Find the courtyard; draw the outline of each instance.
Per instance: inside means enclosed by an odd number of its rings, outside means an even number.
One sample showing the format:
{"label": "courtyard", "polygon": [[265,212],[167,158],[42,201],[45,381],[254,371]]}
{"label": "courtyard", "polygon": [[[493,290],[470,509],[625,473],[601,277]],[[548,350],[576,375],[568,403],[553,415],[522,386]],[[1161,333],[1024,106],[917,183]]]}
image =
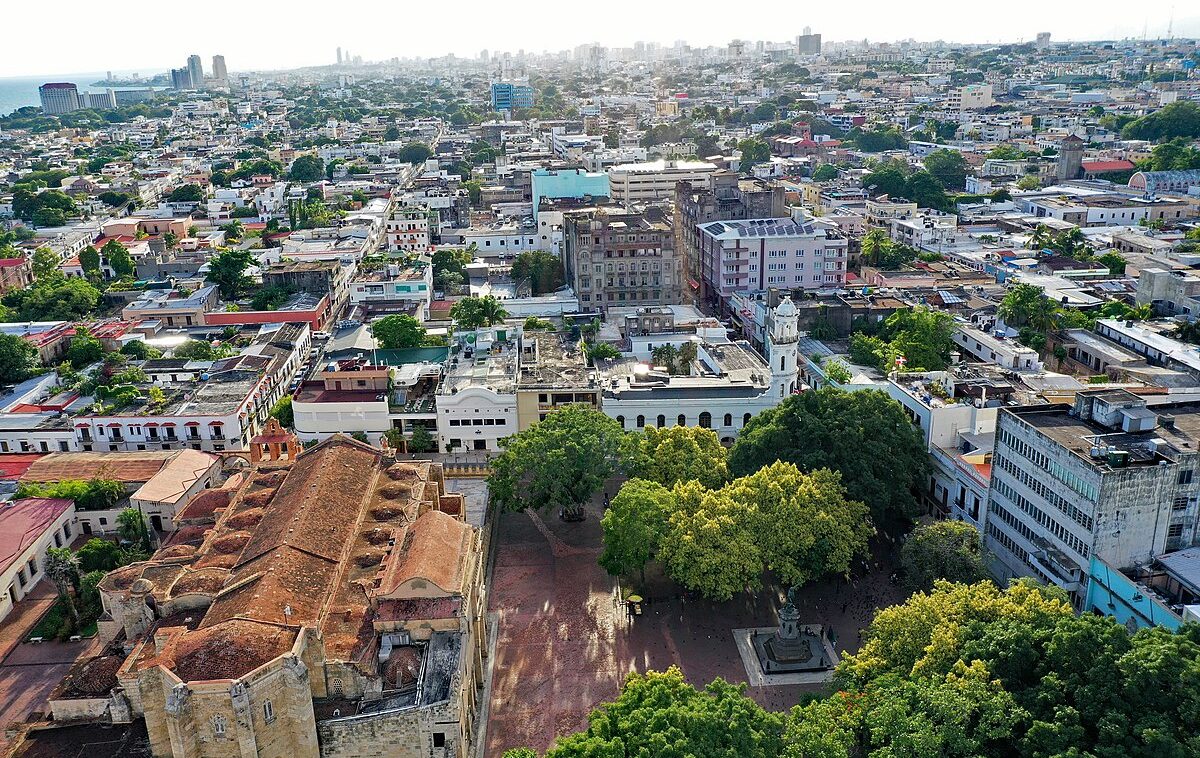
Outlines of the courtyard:
{"label": "courtyard", "polygon": [[[543,751],[558,736],[587,728],[587,714],[597,705],[616,696],[626,673],[678,666],[692,685],[702,686],[718,676],[734,683],[749,681],[733,638],[733,629],[775,625],[784,591],[771,587],[753,595],[743,593],[725,604],[685,597],[678,585],[648,571],[646,584],[638,588],[645,599],[642,615],[632,619],[619,599],[619,586],[597,563],[601,550],[601,496],[588,505],[586,521],[566,524],[551,514],[504,513],[500,516],[489,604],[498,624],[485,756],[499,758],[508,748],[526,746]],[[826,624],[835,632],[838,653],[857,651],[860,630],[868,624],[876,609],[904,600],[904,592],[888,580],[896,568],[887,542],[875,540],[872,557],[852,580],[829,579],[803,587],[796,598],[803,622]],[[797,704],[804,692],[820,691],[821,685],[751,686],[746,693],[768,709],[783,710]]]}

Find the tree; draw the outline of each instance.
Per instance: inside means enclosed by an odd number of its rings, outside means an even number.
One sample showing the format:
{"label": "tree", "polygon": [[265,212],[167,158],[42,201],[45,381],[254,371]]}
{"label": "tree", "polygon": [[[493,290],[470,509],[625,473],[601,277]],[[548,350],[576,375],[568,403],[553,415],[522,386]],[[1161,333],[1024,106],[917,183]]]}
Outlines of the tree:
{"label": "tree", "polygon": [[478,329],[500,323],[509,315],[495,297],[489,295],[481,297],[467,297],[455,303],[450,310],[450,315],[458,327],[465,330]]}
{"label": "tree", "polygon": [[92,281],[98,281],[102,278],[101,265],[101,256],[95,247],[89,245],[84,250],[79,253],[79,259],[80,265],[85,275]]}
{"label": "tree", "polygon": [[559,257],[544,251],[529,251],[519,254],[513,264],[511,274],[512,278],[516,280],[529,280],[531,287],[531,294],[535,296],[554,292],[564,285],[565,281],[562,262]]}
{"label": "tree", "polygon": [[660,366],[666,368],[670,374],[677,374],[678,351],[673,344],[663,344],[653,349],[651,353],[652,358],[656,366]]}
{"label": "tree", "polygon": [[648,425],[641,436],[639,456],[636,466],[636,475],[670,488],[680,482],[696,480],[708,488],[716,488],[725,484],[728,478],[727,452],[712,429],[679,426],[660,428]]}
{"label": "tree", "polygon": [[917,203],[919,207],[948,210],[952,205],[941,182],[926,171],[916,171],[907,178],[902,196],[913,202]]}
{"label": "tree", "polygon": [[69,611],[73,624],[78,624],[78,615],[70,594],[70,589],[78,577],[79,565],[78,559],[69,548],[53,548],[48,548],[43,567],[46,576],[52,580],[56,587],[61,601]]}
{"label": "tree", "polygon": [[433,269],[434,286],[443,290],[463,284],[465,280],[465,266],[471,262],[471,254],[464,249],[437,249],[430,258]]}
{"label": "tree", "polygon": [[875,227],[870,229],[863,238],[861,244],[861,258],[867,265],[878,266],[883,258],[886,250],[890,247],[891,241],[883,229]]}
{"label": "tree", "polygon": [[294,427],[294,422],[293,399],[291,395],[285,395],[278,400],[272,407],[269,415],[277,420],[282,426],[290,428]]}
{"label": "tree", "polygon": [[671,514],[668,527],[659,544],[659,557],[668,574],[677,582],[715,602],[727,601],[740,591],[757,589],[760,585],[763,566],[762,546],[752,528],[752,524],[743,512],[743,506],[732,499],[722,490],[706,490],[697,483],[691,482],[676,489],[682,507]]}
{"label": "tree", "polygon": [[585,348],[586,355],[590,365],[594,365],[594,362],[600,360],[614,360],[620,357],[621,354],[619,350],[609,343],[588,343]]}
{"label": "tree", "polygon": [[812,173],[812,179],[816,182],[821,182],[830,181],[838,178],[839,172],[837,168],[831,164],[822,164]]}
{"label": "tree", "polygon": [[883,168],[878,169],[863,177],[862,184],[873,196],[886,195],[890,197],[906,198],[907,178],[906,173],[898,167],[889,165]]}
{"label": "tree", "polygon": [[1121,131],[1122,138],[1154,141],[1179,138],[1193,139],[1200,136],[1200,104],[1180,99],[1125,125]]}
{"label": "tree", "polygon": [[99,538],[93,537],[86,542],[76,553],[79,564],[79,570],[86,574],[95,571],[110,571],[120,566],[120,547],[113,542]]}
{"label": "tree", "polygon": [[418,424],[413,427],[408,444],[408,451],[414,453],[420,453],[435,452],[437,448],[437,441],[428,428],[422,425]]}
{"label": "tree", "polygon": [[403,314],[387,316],[371,323],[370,330],[382,349],[395,349],[419,347],[423,344],[426,336],[426,330],[416,318]]}
{"label": "tree", "polygon": [[[901,406],[879,390],[848,392],[830,387],[787,397],[780,405],[757,414],[748,422],[730,452],[729,467],[732,475],[748,475],[776,461],[792,462],[802,471],[810,472],[824,467],[841,473],[848,498],[868,504],[876,524],[893,518],[910,519],[919,509],[912,491],[923,483],[930,463],[921,431],[912,424]],[[887,451],[885,456],[871,451]]]}
{"label": "tree", "polygon": [[504,451],[492,461],[492,474],[488,482],[495,502],[510,509],[561,507],[573,510],[585,501],[616,473],[627,469],[637,441],[614,420],[600,412],[582,405],[570,405],[553,411],[527,429],[503,441]]}
{"label": "tree", "polygon": [[217,285],[222,298],[228,300],[234,300],[246,289],[250,286],[250,280],[245,272],[254,260],[253,254],[247,250],[235,250],[231,249],[221,252],[209,260],[209,269],[206,280]]}
{"label": "tree", "polygon": [[52,280],[60,280],[64,277],[59,267],[61,262],[59,258],[49,247],[39,247],[34,252],[31,259],[31,264],[35,281]]}
{"label": "tree", "polygon": [[102,247],[100,252],[118,279],[134,275],[135,267],[127,249],[115,239],[111,239]]}
{"label": "tree", "polygon": [[601,519],[604,536],[604,549],[599,559],[600,565],[610,574],[615,576],[639,574],[644,584],[644,565],[654,557],[667,526],[667,520],[677,507],[672,491],[656,482],[633,478],[624,484]]}
{"label": "tree", "polygon": [[1026,191],[1036,190],[1040,188],[1041,182],[1036,175],[1028,174],[1019,179],[1016,184],[1018,189]]}
{"label": "tree", "polygon": [[36,348],[24,338],[19,336],[0,333],[0,385],[12,385],[23,381],[28,378],[36,367],[38,354]]}
{"label": "tree", "polygon": [[132,340],[122,345],[120,352],[121,354],[136,360],[146,360],[152,358],[156,358],[161,356],[161,351],[149,346],[143,340]]}
{"label": "tree", "polygon": [[1027,326],[1041,333],[1047,333],[1056,327],[1056,304],[1047,298],[1041,288],[1030,284],[1016,284],[1006,293],[999,306],[997,312],[1007,325],[1019,328]]}
{"label": "tree", "polygon": [[192,183],[183,185],[173,190],[168,196],[168,202],[181,203],[187,202],[198,203],[205,201],[206,194],[203,188],[197,184]]}
{"label": "tree", "polygon": [[149,547],[150,543],[149,531],[143,515],[137,508],[126,508],[117,515],[118,533],[121,539],[136,546],[140,546],[144,549]]}
{"label": "tree", "polygon": [[171,352],[171,357],[199,361],[209,361],[214,360],[219,356],[211,343],[205,340],[188,339],[174,348]]}
{"label": "tree", "polygon": [[786,715],[767,711],[744,695],[745,685],[732,685],[718,678],[701,691],[688,684],[680,670],[673,665],[666,672],[629,673],[616,701],[601,705],[589,715],[589,726],[585,731],[563,737],[546,752],[546,758],[634,758],[702,756],[706,758],[776,758],[783,754],[782,734]]}
{"label": "tree", "polygon": [[106,351],[101,342],[82,327],[78,327],[65,355],[67,361],[77,370],[103,360]]}
{"label": "tree", "polygon": [[770,145],[761,139],[750,138],[739,141],[737,147],[741,153],[740,170],[748,173],[755,164],[769,162],[771,157]]}
{"label": "tree", "polygon": [[67,278],[60,275],[45,278],[31,288],[11,290],[3,295],[2,301],[4,305],[14,310],[21,321],[74,321],[91,315],[100,300],[100,291],[84,279],[75,277]]}
{"label": "tree", "polygon": [[1096,257],[1096,261],[1108,267],[1110,276],[1117,277],[1124,276],[1126,269],[1126,261],[1121,255],[1112,251],[1110,251]]}
{"label": "tree", "polygon": [[168,231],[163,234],[162,237],[163,242],[167,250],[172,250],[177,247],[179,240],[178,234]]}
{"label": "tree", "polygon": [[296,158],[293,162],[289,172],[289,180],[300,182],[315,182],[321,180],[324,175],[324,161],[320,156],[313,154],[305,154]]}
{"label": "tree", "polygon": [[964,187],[967,174],[967,164],[962,154],[958,150],[942,149],[933,152],[926,156],[923,161],[924,169],[938,181],[945,189],[954,190],[960,190]]}
{"label": "tree", "polygon": [[415,164],[422,163],[433,155],[432,150],[426,145],[422,143],[415,142],[404,145],[397,153],[396,158],[401,162]]}
{"label": "tree", "polygon": [[939,521],[934,523],[919,526],[908,535],[901,550],[901,568],[907,586],[911,592],[931,590],[938,579],[969,584],[987,579],[989,575],[984,563],[982,545],[979,531],[975,527],[960,521]]}

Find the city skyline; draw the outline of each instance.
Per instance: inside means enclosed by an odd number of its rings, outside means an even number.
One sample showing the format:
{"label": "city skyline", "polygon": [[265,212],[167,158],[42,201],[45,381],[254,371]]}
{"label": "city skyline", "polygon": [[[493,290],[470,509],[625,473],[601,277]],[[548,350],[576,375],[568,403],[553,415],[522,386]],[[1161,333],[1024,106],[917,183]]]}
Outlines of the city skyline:
{"label": "city skyline", "polygon": [[[788,7],[778,2],[758,2],[717,26],[704,19],[682,17],[671,8],[648,6],[620,0],[578,30],[556,20],[561,11],[548,3],[539,3],[517,19],[476,0],[467,0],[456,17],[473,20],[452,35],[408,38],[399,46],[389,34],[371,36],[356,31],[347,41],[330,37],[327,27],[273,14],[267,7],[237,7],[239,26],[231,29],[220,12],[187,19],[188,37],[142,38],[137,46],[106,49],[104,61],[97,61],[92,40],[97,32],[117,34],[116,19],[97,8],[85,7],[74,10],[75,23],[55,32],[62,36],[52,65],[45,64],[35,35],[22,35],[10,41],[9,55],[0,61],[0,78],[62,75],[66,73],[104,69],[160,73],[178,66],[180,48],[219,48],[236,70],[278,70],[332,64],[338,44],[366,61],[448,55],[475,57],[481,49],[531,52],[558,51],[593,42],[610,47],[628,47],[638,40],[668,45],[679,39],[695,46],[723,45],[734,39],[793,38],[806,26],[823,35],[826,43],[849,40],[894,41],[905,39],[967,43],[1013,43],[1032,40],[1038,32],[1051,32],[1053,40],[1089,40],[1171,36],[1182,37],[1200,35],[1200,18],[1168,0],[1149,0],[1139,6],[1141,13],[1131,18],[1126,6],[1108,2],[1090,4],[1084,16],[1071,6],[1047,6],[1027,0],[1018,0],[985,24],[966,25],[959,9],[949,3],[924,7],[920,16],[898,12],[896,6],[875,1],[860,3],[862,13],[847,14],[840,8],[813,8],[791,14],[795,22],[781,23],[778,15]],[[447,21],[430,7],[400,9],[379,3],[366,3],[363,12],[374,16],[370,29],[422,25],[435,29]],[[15,7],[6,11],[14,28],[33,28],[38,19],[31,7]],[[282,46],[263,47],[261,34],[240,34],[238,30],[270,28],[286,41]],[[142,0],[132,0],[123,18],[145,11],[161,15],[161,7]]]}

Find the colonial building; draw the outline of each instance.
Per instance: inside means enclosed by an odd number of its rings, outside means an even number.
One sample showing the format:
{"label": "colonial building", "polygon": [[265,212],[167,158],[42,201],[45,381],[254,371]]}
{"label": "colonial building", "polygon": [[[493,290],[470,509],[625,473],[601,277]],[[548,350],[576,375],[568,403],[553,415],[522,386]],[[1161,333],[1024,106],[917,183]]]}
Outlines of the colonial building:
{"label": "colonial building", "polygon": [[110,706],[113,717],[144,718],[154,755],[180,758],[362,756],[468,756],[474,752],[473,735],[485,648],[482,552],[478,530],[465,522],[463,497],[446,492],[441,465],[425,461],[397,462],[378,449],[339,435],[301,453],[297,440],[273,424],[252,442],[251,465],[177,514],[182,527],[151,560],[112,571],[99,586],[105,613],[99,625],[105,638],[124,632],[131,651],[118,672]]}
{"label": "colonial building", "polygon": [[564,215],[564,262],[568,281],[579,296],[583,309],[631,305],[662,305],[680,302],[683,272],[682,262],[674,244],[671,220],[661,208],[652,206],[640,211],[603,207]]}

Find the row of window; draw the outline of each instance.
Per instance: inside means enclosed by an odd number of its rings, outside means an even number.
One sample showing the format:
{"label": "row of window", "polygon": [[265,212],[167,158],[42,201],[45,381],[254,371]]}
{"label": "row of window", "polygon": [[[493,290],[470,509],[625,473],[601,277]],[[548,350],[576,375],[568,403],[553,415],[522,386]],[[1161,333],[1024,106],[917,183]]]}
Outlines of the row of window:
{"label": "row of window", "polygon": [[473,419],[449,419],[447,424],[451,427],[464,426],[503,426],[508,422],[502,418],[475,418]]}
{"label": "row of window", "polygon": [[[1044,529],[1055,536],[1058,540],[1086,561],[1090,554],[1090,547],[1069,531],[1054,518],[1019,494],[1003,481],[993,482],[993,489],[1002,496],[1008,499],[1038,523]],[[994,499],[990,499],[989,512],[998,513],[1004,521],[1032,541],[1033,533],[1028,525],[1009,511]],[[1020,523],[1019,527],[1014,524]]]}
{"label": "row of window", "polygon": [[1056,462],[1007,430],[1001,430],[999,437],[1002,444],[1010,448],[1023,457],[1032,462],[1035,468],[1047,471],[1058,480],[1079,494],[1094,502],[1098,496],[1098,488]]}
{"label": "row of window", "polygon": [[1056,491],[1040,479],[1032,475],[1024,469],[1015,465],[1008,457],[997,454],[993,456],[994,465],[1010,475],[1041,498],[1090,532],[1093,528],[1093,521],[1092,517],[1064,498]]}
{"label": "row of window", "polygon": [[[38,441],[38,450],[36,450],[30,442],[26,440],[21,440],[19,444],[19,452],[50,452],[50,443],[45,440]],[[0,440],[0,453],[5,453],[14,452],[8,441]],[[57,443],[59,451],[66,452],[70,449],[69,442],[65,440],[59,440]]]}
{"label": "row of window", "polygon": [[[705,411],[698,415],[698,426],[702,428],[712,428],[713,417],[711,413]],[[644,415],[638,415],[634,421],[634,428],[641,429],[646,427],[648,421]],[[734,414],[725,413],[722,420],[722,427],[727,428],[733,427]],[[657,428],[665,428],[667,424],[667,416],[659,414],[655,420]],[[676,426],[687,426],[686,414],[679,414],[676,418]],[[628,428],[625,416],[619,415],[615,418],[622,428]],[[741,420],[743,426],[750,421],[752,414],[746,412]]]}

